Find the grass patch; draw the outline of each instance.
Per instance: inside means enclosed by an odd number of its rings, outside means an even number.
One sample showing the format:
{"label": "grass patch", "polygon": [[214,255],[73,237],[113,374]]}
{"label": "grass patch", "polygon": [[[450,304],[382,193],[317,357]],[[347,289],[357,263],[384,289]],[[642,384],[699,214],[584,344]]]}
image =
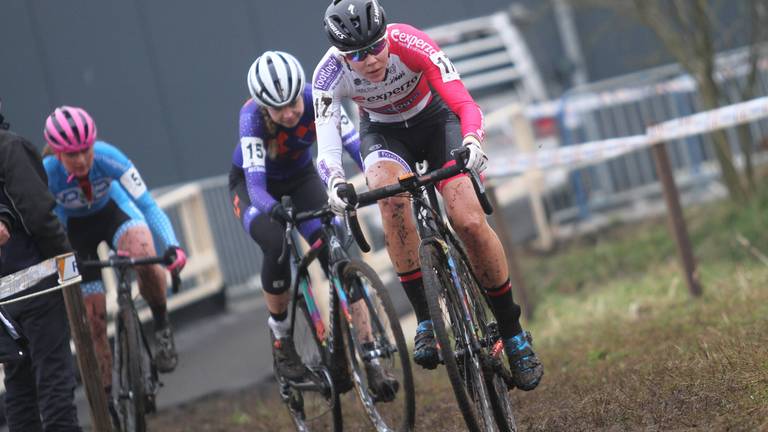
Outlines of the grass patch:
{"label": "grass patch", "polygon": [[[541,317],[534,327],[535,334],[544,336],[537,340],[539,353],[546,366],[546,379],[534,393],[515,395],[520,411],[521,422],[527,430],[592,430],[612,427],[618,430],[652,429],[757,430],[768,427],[768,371],[767,316],[768,292],[763,288],[768,281],[768,268],[753,266],[733,268],[736,276],[744,278],[746,284],[732,284],[733,275],[726,271],[730,266],[724,266],[707,274],[704,281],[707,290],[703,299],[691,300],[679,294],[656,301],[638,286],[638,293],[646,306],[639,312],[623,308],[598,310],[591,306],[596,298],[606,297],[605,304],[610,304],[612,298],[624,298],[628,295],[613,293],[627,288],[618,282],[606,284],[587,301],[581,303],[583,313],[590,316],[578,325],[557,326]],[[669,276],[663,267],[658,271],[652,271],[643,279],[665,281]]]}
{"label": "grass patch", "polygon": [[722,202],[686,210],[686,218],[705,295],[693,300],[688,294],[664,218],[628,226],[616,226],[592,236],[563,245],[554,257],[525,256],[522,264],[530,287],[535,287],[536,309],[534,321],[528,324],[536,338],[537,349],[546,367],[545,379],[538,390],[527,395],[514,392],[524,430],[647,430],[692,429],[719,430],[759,430],[768,428],[768,335],[768,269],[737,241],[738,234],[748,239],[757,250],[768,251],[765,216],[768,211],[768,193],[763,192],[747,206],[739,207]]}

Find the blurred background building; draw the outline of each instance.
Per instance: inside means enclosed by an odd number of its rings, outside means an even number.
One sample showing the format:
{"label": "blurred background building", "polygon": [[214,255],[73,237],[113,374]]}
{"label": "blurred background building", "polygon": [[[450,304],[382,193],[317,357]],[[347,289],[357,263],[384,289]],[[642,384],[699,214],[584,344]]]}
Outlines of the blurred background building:
{"label": "blurred background building", "polygon": [[[146,0],[78,0],[74,1],[4,0],[0,6],[0,94],[4,100],[4,109],[15,130],[42,146],[42,123],[53,107],[65,104],[84,106],[96,117],[100,137],[125,149],[153,187],[221,174],[228,170],[230,152],[237,138],[238,110],[247,97],[244,74],[258,53],[271,48],[295,52],[309,75],[328,45],[320,24],[326,3],[289,0],[283,2],[175,0],[158,2]],[[443,2],[386,0],[382,3],[391,22],[404,22],[425,28],[504,11],[523,37],[539,71],[548,96],[555,97],[570,86],[578,65],[569,60],[563,44],[553,3],[531,0],[511,2],[507,0],[447,0]],[[583,57],[583,74],[594,81],[670,61],[659,49],[653,33],[611,11],[599,8],[574,8],[573,27],[578,36]]]}

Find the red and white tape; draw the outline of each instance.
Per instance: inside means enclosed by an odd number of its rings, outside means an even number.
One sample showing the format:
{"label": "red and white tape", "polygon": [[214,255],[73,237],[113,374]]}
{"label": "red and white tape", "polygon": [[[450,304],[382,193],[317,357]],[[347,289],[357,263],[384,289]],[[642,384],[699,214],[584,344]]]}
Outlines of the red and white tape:
{"label": "red and white tape", "polygon": [[543,170],[555,168],[576,168],[596,163],[658,143],[671,141],[755,121],[768,117],[768,97],[759,98],[672,120],[648,127],[645,134],[588,142],[576,145],[536,151],[529,153],[519,153],[511,157],[491,158],[488,176],[505,176],[521,174],[534,169]]}

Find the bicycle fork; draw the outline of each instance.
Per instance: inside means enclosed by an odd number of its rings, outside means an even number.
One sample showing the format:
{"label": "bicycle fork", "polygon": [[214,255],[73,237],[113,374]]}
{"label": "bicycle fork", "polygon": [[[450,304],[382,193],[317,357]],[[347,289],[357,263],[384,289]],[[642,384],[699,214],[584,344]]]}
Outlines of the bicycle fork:
{"label": "bicycle fork", "polygon": [[[152,413],[156,411],[156,396],[163,384],[160,380],[148,339],[141,327],[141,322],[131,300],[121,295],[118,299],[118,314],[126,312],[132,314],[136,323],[139,327],[140,342],[147,355],[149,370],[147,371],[142,370],[146,374],[141,378],[144,382],[145,392],[145,413]],[[125,325],[123,319],[118,319],[115,335],[115,354],[116,364],[118,376],[127,365],[122,363],[123,356],[122,345],[120,340],[121,336],[125,334],[122,327]],[[125,389],[122,383],[118,388],[117,398],[119,402],[121,400],[132,399],[135,397],[129,389]]]}
{"label": "bicycle fork", "polygon": [[[457,304],[461,306],[460,310],[463,316],[456,317],[459,321],[454,325],[466,325],[466,323],[475,323],[476,321],[473,316],[467,291],[465,290],[458,273],[458,268],[454,259],[451,255],[449,246],[444,241],[437,239],[436,241],[442,249],[446,259],[452,283],[455,288],[454,292],[457,297]],[[466,348],[469,347],[473,356],[481,351],[481,342],[475,337],[477,332],[477,328],[472,328],[470,332],[461,332],[465,337],[461,346],[455,348],[455,353],[458,359],[466,355]]]}
{"label": "bicycle fork", "polygon": [[[388,358],[397,352],[397,348],[390,344],[375,340],[375,334],[385,334],[384,326],[381,322],[380,317],[375,314],[369,314],[368,321],[371,325],[372,341],[375,347],[369,350],[363,349],[363,347],[355,346],[356,351],[360,353],[363,360],[367,362],[375,361],[380,358]],[[336,292],[339,302],[339,306],[343,315],[347,322],[351,333],[359,330],[355,324],[355,313],[351,311],[352,299],[345,291],[341,282],[338,276],[339,271],[335,271],[332,277],[332,287]],[[353,303],[363,301],[368,311],[374,311],[375,309],[371,300],[371,294],[366,284],[361,283],[359,287],[360,293],[352,297],[359,297]],[[351,338],[354,344],[357,342],[357,338]],[[341,269],[341,263],[336,269]]]}

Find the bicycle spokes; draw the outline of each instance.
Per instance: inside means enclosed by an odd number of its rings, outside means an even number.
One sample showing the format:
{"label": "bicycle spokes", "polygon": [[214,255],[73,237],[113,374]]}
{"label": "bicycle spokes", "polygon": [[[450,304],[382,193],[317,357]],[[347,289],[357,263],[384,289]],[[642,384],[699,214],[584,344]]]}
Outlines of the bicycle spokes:
{"label": "bicycle spokes", "polygon": [[308,371],[303,380],[293,381],[281,377],[276,369],[275,374],[280,385],[280,395],[287,407],[298,430],[303,431],[331,429],[330,425],[334,425],[341,414],[338,399],[331,376],[326,366],[327,353],[322,341],[317,338],[317,333],[314,321],[305,298],[300,296],[297,305],[293,328],[293,338],[296,350]]}
{"label": "bicycle spokes", "polygon": [[385,288],[372,269],[362,262],[352,261],[345,268],[343,278],[344,291],[348,292],[350,320],[344,322],[342,334],[349,362],[358,396],[371,422],[378,431],[391,431],[412,430],[415,418],[415,401],[410,360],[398,319]]}
{"label": "bicycle spokes", "polygon": [[472,284],[474,280],[468,281],[466,276],[471,276],[462,257],[451,257],[451,249],[445,242],[423,243],[420,253],[427,297],[436,337],[439,343],[441,354],[459,406],[469,430],[475,432],[493,432],[497,431],[492,400],[485,372],[486,358],[495,341],[488,337],[487,313],[482,307],[483,295],[476,292],[477,286]]}

